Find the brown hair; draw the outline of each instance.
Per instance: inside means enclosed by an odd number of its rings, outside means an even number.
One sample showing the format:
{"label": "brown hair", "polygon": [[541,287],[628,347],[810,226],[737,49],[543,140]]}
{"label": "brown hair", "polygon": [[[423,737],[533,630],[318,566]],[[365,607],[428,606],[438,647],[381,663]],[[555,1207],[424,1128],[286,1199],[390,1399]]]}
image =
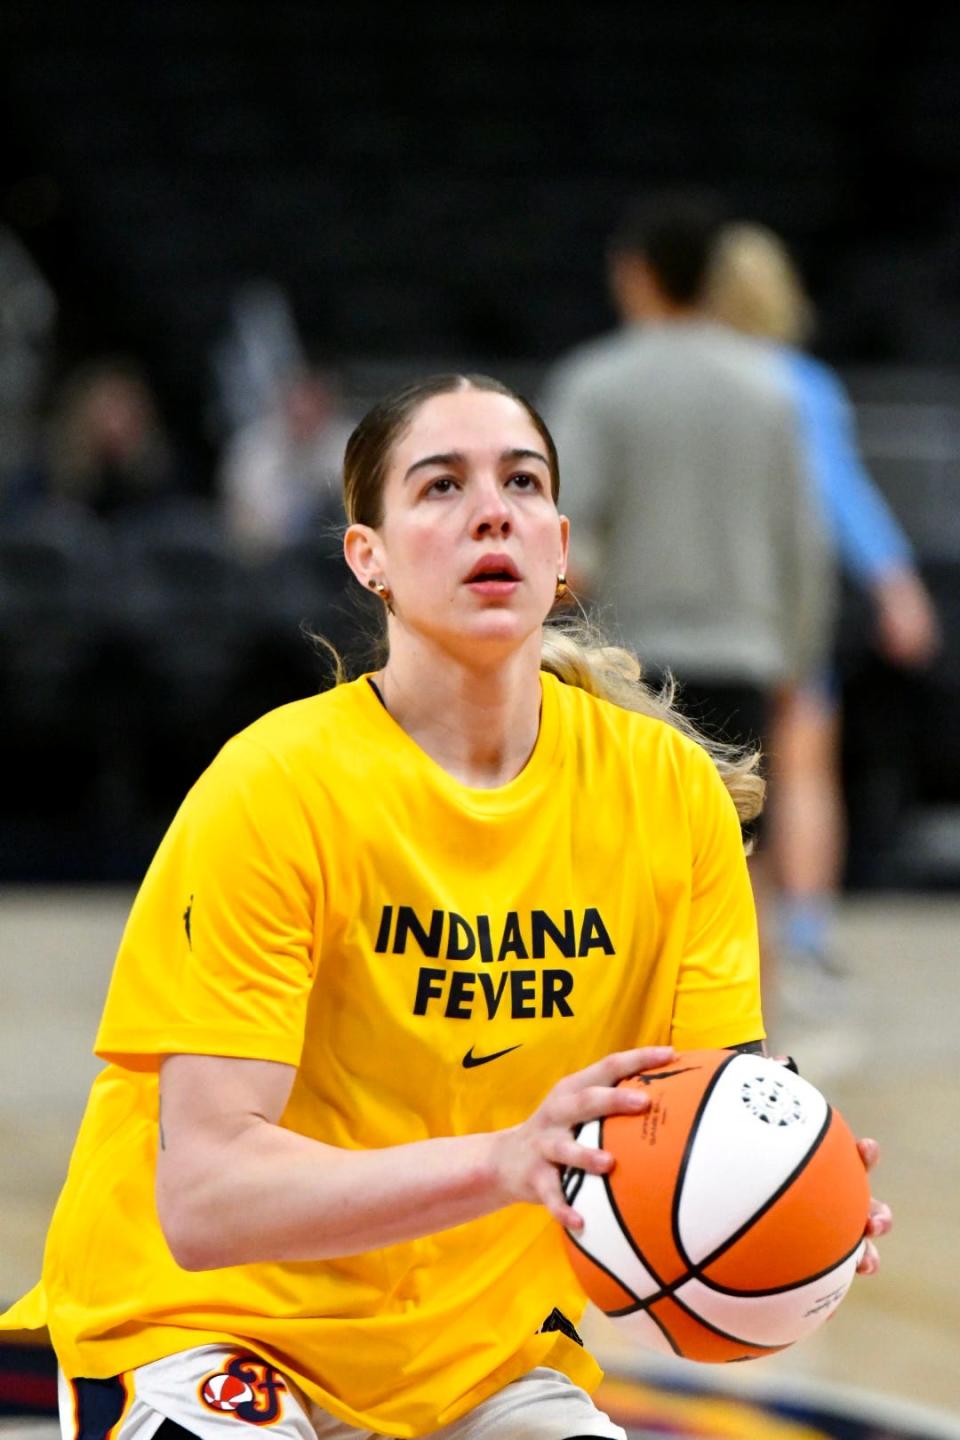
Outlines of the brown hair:
{"label": "brown hair", "polygon": [[409,384],[380,400],[359,422],[347,442],[344,461],[343,498],[348,522],[377,526],[383,519],[383,495],[386,473],[394,447],[422,404],[435,396],[467,390],[474,390],[500,394],[512,400],[524,409],[546,446],[554,501],[559,495],[559,464],[555,445],[545,423],[530,402],[494,378],[485,375],[448,373],[435,375]]}
{"label": "brown hair", "polygon": [[[707,738],[674,707],[674,686],[672,680],[659,692],[644,680],[640,661],[628,650],[608,644],[604,636],[584,620],[569,617],[549,621],[544,630],[541,667],[564,682],[624,708],[661,720],[700,744],[709,753],[732,799],[742,823],[752,819],[761,811],[766,783],[759,773],[760,751],[745,751]],[[543,419],[529,402],[495,379],[481,375],[441,374],[410,384],[379,401],[356,426],[346,446],[344,465],[344,505],[348,522],[377,526],[382,522],[384,484],[393,449],[420,405],[433,396],[471,389],[505,395],[524,408],[544,442],[548,458],[554,501],[559,496],[559,464],[556,446]],[[320,641],[333,656],[338,681],[347,678],[331,645]],[[381,663],[387,657],[384,643]]]}

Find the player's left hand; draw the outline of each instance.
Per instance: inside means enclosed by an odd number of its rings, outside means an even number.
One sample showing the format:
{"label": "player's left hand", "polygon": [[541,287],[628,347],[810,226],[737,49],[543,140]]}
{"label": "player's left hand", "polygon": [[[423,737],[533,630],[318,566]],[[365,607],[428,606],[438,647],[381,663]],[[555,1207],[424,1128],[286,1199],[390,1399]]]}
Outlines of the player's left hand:
{"label": "player's left hand", "polygon": [[[892,1213],[889,1206],[879,1200],[872,1198],[865,1233],[866,1242],[863,1255],[857,1267],[857,1273],[861,1275],[870,1275],[875,1273],[879,1267],[879,1255],[873,1239],[888,1233],[892,1226]],[[869,1171],[875,1166],[879,1158],[879,1145],[875,1140],[868,1138],[858,1140],[858,1149],[865,1167]]]}

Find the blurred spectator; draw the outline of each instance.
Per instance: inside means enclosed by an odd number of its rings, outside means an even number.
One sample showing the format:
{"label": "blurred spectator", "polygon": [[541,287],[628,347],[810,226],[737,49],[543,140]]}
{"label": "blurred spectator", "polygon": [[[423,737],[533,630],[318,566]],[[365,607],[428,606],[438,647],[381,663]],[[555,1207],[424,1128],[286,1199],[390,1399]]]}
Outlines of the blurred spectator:
{"label": "blurred spectator", "polygon": [[217,477],[217,489],[229,535],[245,557],[264,560],[303,536],[337,506],[344,449],[352,426],[343,411],[338,385],[329,373],[309,369],[293,373],[277,390],[274,404],[263,415],[241,427],[225,447]]}
{"label": "blurred spectator", "polygon": [[277,402],[278,395],[289,375],[308,368],[304,347],[290,300],[284,288],[274,279],[259,279],[240,285],[230,300],[225,329],[213,349],[211,357],[213,392],[210,419],[213,432],[221,438],[256,420]]}
{"label": "blurred spectator", "polygon": [[116,357],[85,364],[67,378],[53,415],[45,486],[51,494],[79,502],[98,515],[107,518],[139,508],[185,489],[185,477],[160,416],[156,397],[142,369],[132,360]]}
{"label": "blurred spectator", "polygon": [[[844,567],[853,581],[868,592],[874,607],[877,648],[892,664],[915,667],[928,665],[938,647],[938,624],[932,601],[915,567],[910,543],[864,466],[859,451],[853,409],[841,380],[831,368],[802,350],[813,328],[813,310],[796,267],[782,239],[761,225],[738,223],[725,226],[718,240],[706,297],[711,315],[746,334],[772,342],[770,351],[795,399],[808,455],[808,467]],[[839,974],[833,949],[832,916],[844,860],[844,817],[839,765],[840,714],[837,677],[827,666],[777,707],[771,744],[775,777],[768,838],[781,892],[783,950],[786,963],[808,961],[807,975],[790,977],[794,1002],[817,1010],[836,1002]]]}
{"label": "blurred spectator", "polygon": [[665,197],[627,212],[610,245],[610,283],[622,324],[617,332],[581,347],[549,371],[541,402],[558,443],[562,466],[563,506],[572,523],[570,575],[591,598],[614,611],[612,617],[647,664],[674,672],[684,695],[718,693],[717,711],[740,712],[732,731],[755,738],[765,734],[769,699],[776,689],[804,674],[823,654],[832,615],[832,556],[808,489],[793,406],[783,384],[773,375],[766,348],[735,334],[703,313],[702,297],[720,218],[712,202],[682,195]]}
{"label": "blurred spectator", "polygon": [[[712,197],[666,195],[628,210],[611,240],[608,274],[621,328],[565,357],[548,375],[541,405],[560,449],[562,506],[571,519],[570,578],[605,608],[644,662],[677,677],[680,706],[705,728],[738,744],[766,740],[773,697],[821,663],[830,632],[834,590],[833,556],[811,496],[792,399],[770,365],[767,348],[713,321],[703,310],[704,289],[722,215]],[[753,867],[762,929],[766,920],[762,863]]]}
{"label": "blurred spectator", "polygon": [[34,459],[39,399],[46,381],[57,314],[56,298],[24,246],[12,231],[0,225],[0,507],[17,497],[16,493]]}

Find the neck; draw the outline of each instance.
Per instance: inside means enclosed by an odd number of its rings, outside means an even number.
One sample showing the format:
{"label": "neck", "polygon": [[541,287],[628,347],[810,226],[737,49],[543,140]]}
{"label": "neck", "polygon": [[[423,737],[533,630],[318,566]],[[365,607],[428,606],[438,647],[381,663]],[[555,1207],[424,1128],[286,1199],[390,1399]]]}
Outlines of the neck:
{"label": "neck", "polygon": [[539,632],[508,658],[485,664],[435,653],[429,642],[395,646],[377,680],[388,712],[413,740],[451,776],[474,788],[495,788],[511,781],[526,766],[539,734],[541,694],[539,674],[541,638]]}
{"label": "neck", "polygon": [[646,323],[682,323],[704,318],[704,312],[700,306],[679,304],[670,300],[665,296],[659,294],[646,296],[643,300],[632,305],[626,304],[622,307],[621,316],[629,323],[641,324]]}

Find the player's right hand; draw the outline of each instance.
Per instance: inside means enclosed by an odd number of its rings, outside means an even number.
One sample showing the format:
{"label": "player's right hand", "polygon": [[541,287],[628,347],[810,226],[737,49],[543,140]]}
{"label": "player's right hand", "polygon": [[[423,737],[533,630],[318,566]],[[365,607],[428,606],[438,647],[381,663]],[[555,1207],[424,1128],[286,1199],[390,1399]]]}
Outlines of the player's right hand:
{"label": "player's right hand", "polygon": [[526,1121],[495,1136],[494,1165],[502,1205],[519,1202],[541,1203],[565,1227],[575,1232],[583,1228],[583,1218],[564,1200],[560,1175],[567,1166],[600,1175],[612,1169],[615,1160],[608,1152],[582,1146],[574,1139],[574,1129],[591,1120],[617,1114],[639,1114],[650,1107],[649,1095],[634,1087],[617,1088],[622,1080],[672,1060],[675,1051],[669,1046],[639,1048],[613,1053],[558,1082]]}

